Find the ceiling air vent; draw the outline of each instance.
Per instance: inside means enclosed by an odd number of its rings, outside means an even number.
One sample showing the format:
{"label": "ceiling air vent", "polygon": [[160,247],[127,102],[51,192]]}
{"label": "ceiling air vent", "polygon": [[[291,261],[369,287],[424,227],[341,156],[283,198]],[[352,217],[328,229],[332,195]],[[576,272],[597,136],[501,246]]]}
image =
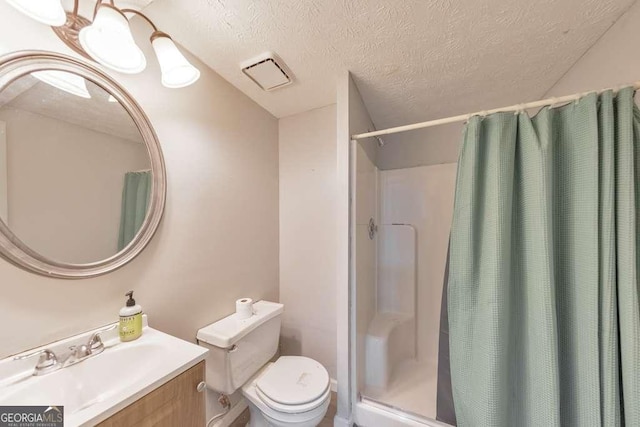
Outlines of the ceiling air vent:
{"label": "ceiling air vent", "polygon": [[242,72],[261,88],[266,91],[271,91],[291,84],[293,80],[291,72],[280,58],[272,52],[268,52],[241,64]]}

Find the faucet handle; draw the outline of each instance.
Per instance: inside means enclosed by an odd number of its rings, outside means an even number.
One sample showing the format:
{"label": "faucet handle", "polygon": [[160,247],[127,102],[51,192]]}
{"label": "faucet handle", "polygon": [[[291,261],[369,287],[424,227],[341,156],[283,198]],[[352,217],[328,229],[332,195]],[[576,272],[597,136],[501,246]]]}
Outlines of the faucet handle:
{"label": "faucet handle", "polygon": [[88,342],[87,346],[91,354],[98,354],[104,351],[104,344],[102,340],[101,335],[103,333],[117,328],[118,324],[115,324],[108,327],[95,332],[91,336]]}
{"label": "faucet handle", "polygon": [[18,356],[14,357],[14,360],[23,360],[38,355],[39,358],[34,370],[33,375],[42,375],[56,370],[62,367],[61,366],[54,352],[48,349],[41,349],[33,352]]}
{"label": "faucet handle", "polygon": [[96,332],[91,337],[88,342],[87,346],[89,350],[92,354],[96,354],[100,353],[105,350],[104,349],[104,344],[101,338],[100,333]]}

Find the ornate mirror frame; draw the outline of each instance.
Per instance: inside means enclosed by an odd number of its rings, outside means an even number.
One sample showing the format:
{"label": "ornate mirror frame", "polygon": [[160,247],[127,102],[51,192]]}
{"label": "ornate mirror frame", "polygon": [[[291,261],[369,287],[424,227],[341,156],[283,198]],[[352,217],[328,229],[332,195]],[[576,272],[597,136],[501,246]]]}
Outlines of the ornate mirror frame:
{"label": "ornate mirror frame", "polygon": [[140,106],[129,93],[114,80],[97,67],[76,58],[52,52],[36,51],[20,51],[0,57],[0,91],[22,76],[41,70],[59,70],[76,74],[94,83],[112,95],[128,112],[141,134],[149,154],[152,174],[152,187],[148,208],[144,222],[134,239],[122,250],[109,258],[96,262],[84,264],[63,263],[49,259],[31,249],[18,238],[0,218],[0,255],[13,264],[28,271],[52,278],[79,279],[94,277],[111,272],[123,266],[135,258],[149,243],[156,231],[162,219],[166,197],[166,172],[161,147],[151,123]]}

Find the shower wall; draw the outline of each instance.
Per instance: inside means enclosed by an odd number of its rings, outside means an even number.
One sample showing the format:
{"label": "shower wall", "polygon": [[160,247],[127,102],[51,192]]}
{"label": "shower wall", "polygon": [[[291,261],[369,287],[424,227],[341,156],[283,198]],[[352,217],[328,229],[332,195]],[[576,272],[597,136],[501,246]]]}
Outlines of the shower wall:
{"label": "shower wall", "polygon": [[[456,173],[456,163],[388,170],[380,170],[359,144],[356,149],[355,176],[355,286],[357,346],[356,357],[358,388],[366,399],[405,411],[416,416],[435,419],[437,382],[439,326],[443,279],[452,214]],[[372,217],[379,227],[373,238],[369,236],[368,223]]]}
{"label": "shower wall", "polygon": [[451,226],[456,170],[456,163],[381,171],[379,180],[380,196],[380,224],[406,224],[415,227],[417,236],[417,290],[416,294],[417,334],[417,359],[422,362],[437,362],[439,325],[443,278],[445,266],[450,226]]}

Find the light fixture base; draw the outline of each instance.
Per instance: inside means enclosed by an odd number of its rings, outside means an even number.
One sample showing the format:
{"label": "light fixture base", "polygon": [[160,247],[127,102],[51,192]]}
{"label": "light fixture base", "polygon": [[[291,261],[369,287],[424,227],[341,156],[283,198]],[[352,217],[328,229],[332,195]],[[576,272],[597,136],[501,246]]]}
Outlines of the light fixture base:
{"label": "light fixture base", "polygon": [[91,24],[91,21],[77,14],[66,12],[67,20],[63,26],[53,27],[52,28],[55,34],[70,48],[75,52],[92,61],[93,60],[80,45],[79,38],[79,33],[81,29]]}

